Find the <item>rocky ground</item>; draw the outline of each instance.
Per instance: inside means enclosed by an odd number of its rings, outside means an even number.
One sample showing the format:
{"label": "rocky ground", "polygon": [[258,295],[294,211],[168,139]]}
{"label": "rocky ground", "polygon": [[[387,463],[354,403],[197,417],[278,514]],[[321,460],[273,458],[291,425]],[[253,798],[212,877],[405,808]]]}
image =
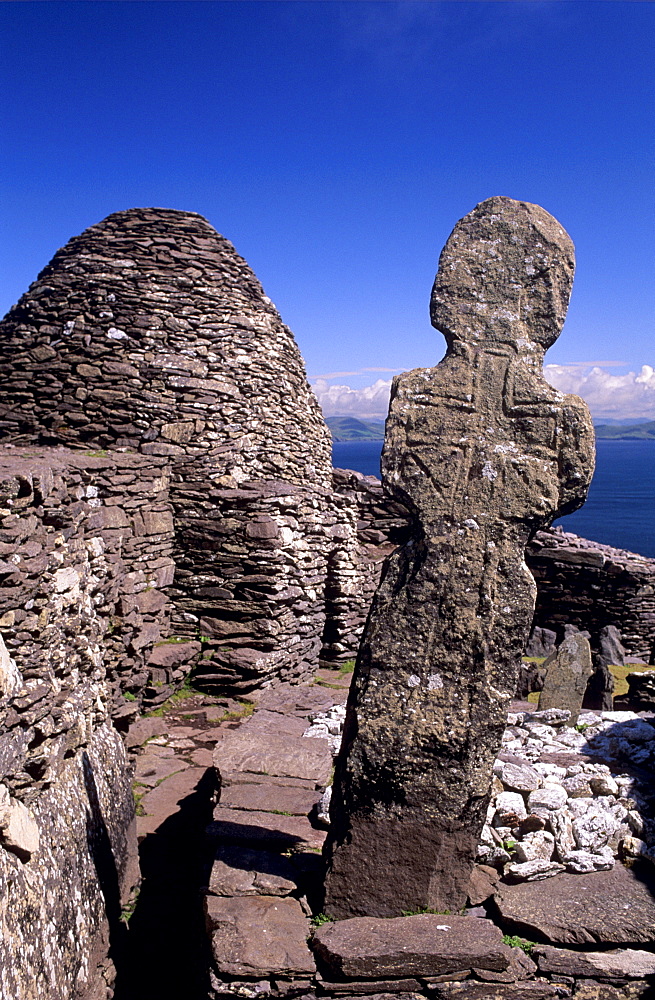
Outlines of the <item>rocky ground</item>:
{"label": "rocky ground", "polygon": [[649,788],[655,730],[648,719],[629,713],[583,713],[576,728],[566,725],[566,712],[535,713],[533,705],[515,703],[495,770],[494,789],[465,914],[420,914],[386,920],[362,918],[330,924],[318,914],[322,876],[320,851],[325,834],[333,755],[337,749],[350,676],[323,670],[313,685],[273,687],[254,696],[250,706],[191,694],[163,717],[140,720],[127,737],[135,757],[143,885],[131,917],[119,969],[117,1000],[215,997],[417,995],[441,998],[527,1000],[555,997],[601,1000],[633,1000],[655,996],[655,887],[651,878],[652,809]]}

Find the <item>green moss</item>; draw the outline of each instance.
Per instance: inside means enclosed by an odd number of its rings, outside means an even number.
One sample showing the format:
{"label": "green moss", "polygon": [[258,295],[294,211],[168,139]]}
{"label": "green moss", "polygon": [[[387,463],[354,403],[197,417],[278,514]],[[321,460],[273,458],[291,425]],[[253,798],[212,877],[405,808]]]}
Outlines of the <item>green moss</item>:
{"label": "green moss", "polygon": [[154,644],[154,647],[159,647],[171,644],[175,644],[184,643],[190,641],[188,637],[180,636],[171,636],[167,638],[159,641]]}
{"label": "green moss", "polygon": [[129,702],[133,702],[136,701],[136,697],[133,693],[129,691],[124,691],[123,694],[124,699]]}
{"label": "green moss", "polygon": [[519,947],[529,956],[535,947],[535,943],[515,935],[504,934],[503,937],[503,943],[510,947]]}
{"label": "green moss", "polygon": [[84,453],[86,457],[106,457],[108,453],[107,450],[101,449],[96,451],[88,451]]}
{"label": "green moss", "polygon": [[316,928],[328,923],[332,922],[332,918],[324,913],[320,913],[311,918],[311,923],[312,927]]}
{"label": "green moss", "polygon": [[255,704],[244,699],[239,701],[241,708],[237,710],[227,711],[217,720],[218,724],[229,721],[235,721],[246,718],[252,715],[255,709]]}
{"label": "green moss", "polygon": [[353,673],[355,666],[355,659],[351,659],[344,662],[339,669],[338,676],[342,677]]}

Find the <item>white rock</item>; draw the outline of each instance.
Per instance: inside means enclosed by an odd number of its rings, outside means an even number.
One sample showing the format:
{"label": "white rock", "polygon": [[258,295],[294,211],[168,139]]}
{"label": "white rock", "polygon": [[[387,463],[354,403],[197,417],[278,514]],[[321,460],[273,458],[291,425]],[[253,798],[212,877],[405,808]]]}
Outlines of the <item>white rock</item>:
{"label": "white rock", "polygon": [[495,826],[507,825],[502,821],[505,817],[514,815],[520,820],[524,819],[527,815],[524,799],[518,792],[510,792],[504,791],[497,796],[495,804],[494,821]]}
{"label": "white rock", "polygon": [[8,850],[15,854],[23,861],[28,861],[39,848],[39,834],[38,827],[32,813],[23,803],[18,800],[11,798],[5,786],[0,785],[1,792],[0,797],[0,843]]}
{"label": "white rock", "polygon": [[589,784],[594,795],[612,795],[617,796],[619,793],[619,787],[615,781],[611,774],[598,774],[589,779]]}
{"label": "white rock", "polygon": [[591,797],[592,791],[588,777],[582,773],[569,776],[562,780],[561,784],[570,798]]}
{"label": "white rock", "polygon": [[550,787],[541,788],[531,792],[528,798],[528,806],[530,811],[540,815],[547,814],[550,810],[554,810],[563,808],[567,801],[567,793],[563,788],[555,786],[548,786]]}
{"label": "white rock", "polygon": [[548,814],[548,822],[554,836],[557,855],[561,861],[564,855],[569,853],[577,847],[573,833],[572,817],[566,808],[561,809],[551,810]]}
{"label": "white rock", "polygon": [[329,813],[332,794],[332,786],[330,785],[324,791],[317,805],[317,820],[325,827],[330,827],[330,817]]}
{"label": "white rock", "polygon": [[614,810],[607,809],[602,799],[575,799],[569,801],[569,808],[573,815],[573,832],[578,850],[599,853],[601,848],[607,846],[611,839],[618,834],[621,824],[621,818],[615,815]]}
{"label": "white rock", "polygon": [[499,776],[504,785],[509,789],[516,791],[531,791],[537,789],[541,786],[542,780],[538,772],[526,762],[525,764],[520,764],[512,762],[502,762],[502,767]]}
{"label": "white rock", "polygon": [[530,862],[539,859],[548,861],[552,858],[554,847],[554,838],[553,834],[545,830],[539,830],[525,835],[521,841],[517,842],[514,849],[516,857],[520,863]]}
{"label": "white rock", "polygon": [[577,851],[572,851],[562,857],[561,859],[569,873],[586,874],[595,871],[604,870],[608,870],[614,867],[614,858],[610,855],[595,854],[579,850]]}
{"label": "white rock", "polygon": [[15,662],[10,656],[2,636],[0,636],[0,698],[4,696],[11,696],[17,693],[23,687],[23,678]]}
{"label": "white rock", "polygon": [[507,866],[506,873],[518,878],[524,879],[528,881],[539,880],[555,875],[564,870],[564,866],[556,862],[542,859],[537,859],[529,862],[511,864]]}

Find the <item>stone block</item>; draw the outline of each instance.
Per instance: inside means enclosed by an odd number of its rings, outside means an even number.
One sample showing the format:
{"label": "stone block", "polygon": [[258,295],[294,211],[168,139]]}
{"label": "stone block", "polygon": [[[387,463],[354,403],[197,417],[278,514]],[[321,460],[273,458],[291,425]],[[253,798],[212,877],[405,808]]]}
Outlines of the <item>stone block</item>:
{"label": "stone block", "polygon": [[347,919],[317,927],[312,940],[312,946],[318,962],[338,978],[374,978],[418,976],[425,977],[446,974],[473,966],[500,972],[508,969],[512,950],[502,943],[502,932],[488,920],[466,916],[420,914],[414,916],[386,919],[364,917]]}
{"label": "stone block", "polygon": [[629,869],[619,864],[612,869],[585,875],[561,873],[546,880],[513,885],[501,885],[496,896],[501,925],[509,932],[554,944],[581,946],[587,945],[602,946],[622,945],[633,946],[655,942],[655,922],[654,875],[645,865]]}
{"label": "stone block", "polygon": [[242,846],[221,845],[217,850],[210,877],[209,888],[210,893],[221,896],[244,896],[249,895],[272,896],[288,896],[298,889],[298,869],[286,858],[270,852],[254,850]]}
{"label": "stone block", "polygon": [[251,731],[247,723],[238,730],[226,737],[217,745],[214,755],[214,764],[219,773],[250,772],[265,775],[297,777],[314,781],[317,787],[325,787],[330,779],[332,768],[332,756],[326,741],[301,737],[279,736]]}
{"label": "stone block", "polygon": [[309,922],[296,899],[264,896],[226,897],[206,896],[204,902],[206,926],[211,938],[212,957],[219,973],[237,977],[313,975],[315,969],[313,958],[306,943],[309,932]]}

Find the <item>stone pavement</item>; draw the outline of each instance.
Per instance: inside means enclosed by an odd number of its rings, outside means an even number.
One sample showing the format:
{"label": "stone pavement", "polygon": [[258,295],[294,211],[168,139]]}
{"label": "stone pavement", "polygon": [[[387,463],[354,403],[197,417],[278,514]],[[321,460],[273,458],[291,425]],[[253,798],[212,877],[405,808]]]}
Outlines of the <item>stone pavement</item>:
{"label": "stone pavement", "polygon": [[[346,700],[350,677],[323,669],[313,685],[282,685],[248,696],[255,708],[194,694],[174,705],[164,718],[140,719],[127,737],[136,755],[136,782],[144,884],[130,926],[131,952],[116,1000],[180,1000],[214,1000],[218,997],[346,998],[364,995],[399,1000],[543,1000],[556,997],[583,1000],[642,1000],[655,995],[655,903],[640,870],[619,869],[578,877],[579,901],[569,898],[568,911],[587,915],[579,939],[548,933],[570,888],[562,876],[516,887],[500,881],[498,872],[479,865],[465,914],[420,914],[390,919],[360,918],[325,924],[320,914],[324,871],[321,849],[325,834],[317,806],[332,776],[332,720]],[[591,941],[600,920],[622,926],[619,910],[636,902],[638,911],[606,951]],[[537,941],[530,957],[503,933],[524,935]],[[303,735],[317,716],[313,739]]]}

